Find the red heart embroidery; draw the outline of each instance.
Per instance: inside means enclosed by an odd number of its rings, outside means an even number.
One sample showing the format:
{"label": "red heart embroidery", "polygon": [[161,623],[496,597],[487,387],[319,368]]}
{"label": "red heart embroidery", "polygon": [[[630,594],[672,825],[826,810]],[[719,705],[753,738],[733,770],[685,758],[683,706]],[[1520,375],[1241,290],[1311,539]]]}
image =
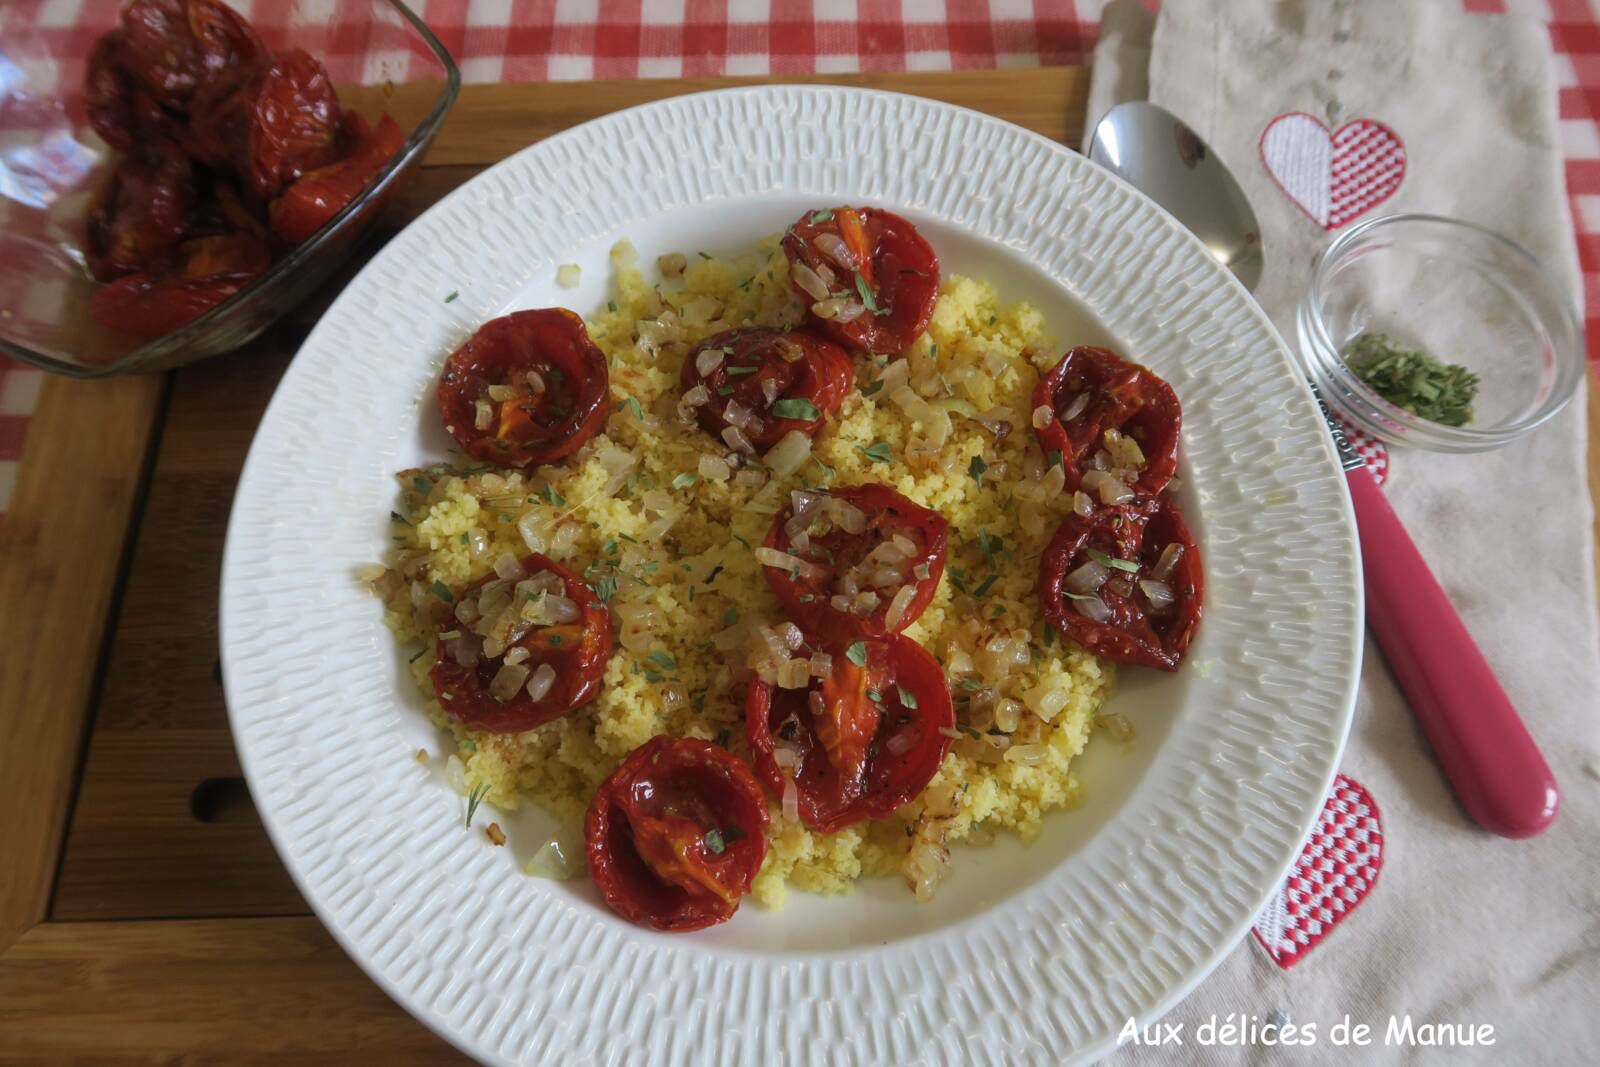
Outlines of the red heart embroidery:
{"label": "red heart embroidery", "polygon": [[1384,201],[1397,190],[1405,174],[1407,160],[1404,142],[1390,127],[1371,119],[1357,119],[1332,131],[1313,115],[1297,111],[1280,115],[1265,126],[1258,145],[1262,161],[1276,184],[1314,221],[1327,230],[1337,229]]}
{"label": "red heart embroidery", "polygon": [[1256,920],[1253,935],[1267,955],[1284,970],[1290,968],[1314,948],[1363,901],[1376,882],[1383,863],[1383,837],[1379,809],[1364,786],[1345,775],[1338,774],[1318,822],[1287,880]]}
{"label": "red heart embroidery", "polygon": [[1335,415],[1345,432],[1350,444],[1371,471],[1380,486],[1386,485],[1390,472],[1390,455],[1386,443],[1380,439],[1368,436],[1340,415]]}

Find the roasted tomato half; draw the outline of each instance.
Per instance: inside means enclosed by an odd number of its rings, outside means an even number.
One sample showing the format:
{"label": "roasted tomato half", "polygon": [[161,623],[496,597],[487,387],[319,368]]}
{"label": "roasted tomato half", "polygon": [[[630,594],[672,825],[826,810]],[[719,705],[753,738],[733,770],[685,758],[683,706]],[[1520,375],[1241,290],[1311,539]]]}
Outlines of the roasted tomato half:
{"label": "roasted tomato half", "polygon": [[1119,661],[1174,671],[1179,667],[1202,615],[1203,575],[1200,554],[1175,503],[1165,498],[1141,497],[1126,504],[1098,509],[1089,518],[1070,514],[1056,532],[1041,558],[1038,591],[1043,613],[1051,625],[1092,652]]}
{"label": "roasted tomato half", "polygon": [[122,158],[90,208],[86,246],[91,274],[103,281],[148,268],[182,239],[195,198],[195,182],[190,161],[172,144],[152,144],[145,150]]}
{"label": "roasted tomato half", "polygon": [[468,727],[497,733],[522,732],[561,717],[596,697],[612,647],[610,613],[585,582],[567,569],[537,553],[522,557],[516,577],[502,578],[496,572],[453,595],[453,610],[440,626],[437,660],[429,676],[444,711]]}
{"label": "roasted tomato half", "polygon": [[1121,483],[1147,494],[1158,493],[1172,477],[1176,466],[1181,424],[1181,406],[1171,387],[1154,373],[1103,348],[1080,347],[1070,350],[1054,368],[1041,378],[1034,391],[1035,428],[1041,447],[1047,454],[1059,451],[1069,491],[1078,488],[1090,470],[1114,471],[1134,480]]}
{"label": "roasted tomato half", "polygon": [[746,327],[718,333],[700,342],[686,356],[680,373],[685,410],[692,410],[703,429],[736,450],[767,450],[791,430],[814,436],[831,413],[837,410],[854,383],[854,367],[848,354],[834,343],[806,330],[784,331],[762,327]]}
{"label": "roasted tomato half", "polygon": [[404,147],[405,134],[388,114],[383,115],[374,129],[368,129],[358,114],[349,111],[344,120],[346,141],[351,147],[348,155],[337,162],[309,172],[290,185],[271,206],[271,225],[285,242],[298,244],[306,240],[360,195],[386,163]]}
{"label": "roasted tomato half", "polygon": [[191,32],[185,0],[135,0],[122,11],[118,54],[120,67],[136,85],[145,90],[163,107],[176,110],[184,108],[202,79],[204,64],[201,48]]}
{"label": "roasted tomato half", "polygon": [[695,931],[728,920],[749,890],[766,854],[767,803],[752,772],[728,751],[707,741],[657,736],[638,748],[601,784],[588,811],[585,824],[588,869],[607,906],[628,921],[666,931]]}
{"label": "roasted tomato half", "polygon": [[191,278],[139,273],[123,277],[91,294],[89,305],[90,313],[96,321],[110,328],[144,338],[162,337],[191,322],[236,294],[254,279],[254,274],[215,275]]}
{"label": "roasted tomato half", "polygon": [[228,77],[230,72],[248,70],[268,55],[266,48],[249,22],[230,7],[218,0],[187,0],[185,7],[186,22],[191,36],[199,53],[202,70],[202,80],[218,77]]}
{"label": "roasted tomato half", "polygon": [[902,352],[924,332],[931,317],[940,280],[939,263],[933,249],[910,222],[892,213],[872,208],[839,207],[806,213],[786,231],[782,243],[790,264],[791,284],[811,309],[813,325],[849,347],[877,354]]}
{"label": "roasted tomato half", "polygon": [[446,429],[470,456],[504,466],[522,467],[553,462],[576,452],[604,423],[610,396],[606,356],[590,339],[582,319],[570,310],[557,308],[517,312],[488,322],[446,360],[437,396]]}
{"label": "roasted tomato half", "polygon": [[241,123],[244,137],[243,158],[236,161],[250,188],[258,195],[269,199],[305,173],[335,162],[340,152],[340,108],[331,79],[320,61],[303,50],[294,49],[275,55],[236,91],[239,98],[222,104],[210,121],[223,125],[221,130],[206,130],[206,135],[223,147],[234,148],[239,130],[229,128],[230,123]]}
{"label": "roasted tomato half", "polygon": [[820,680],[813,676],[805,689],[781,689],[752,675],[747,693],[746,730],[757,772],[780,802],[792,787],[800,820],[811,828],[827,834],[861,821],[883,818],[919,794],[938,770],[951,743],[954,714],[949,688],[940,664],[914,640],[899,635],[828,645],[832,672]]}
{"label": "roasted tomato half", "polygon": [[886,485],[869,484],[833,490],[797,493],[789,506],[778,513],[759,553],[767,581],[791,619],[807,633],[830,636],[880,636],[902,630],[916,620],[933,597],[943,572],[947,555],[948,523],[939,514],[916,504]]}

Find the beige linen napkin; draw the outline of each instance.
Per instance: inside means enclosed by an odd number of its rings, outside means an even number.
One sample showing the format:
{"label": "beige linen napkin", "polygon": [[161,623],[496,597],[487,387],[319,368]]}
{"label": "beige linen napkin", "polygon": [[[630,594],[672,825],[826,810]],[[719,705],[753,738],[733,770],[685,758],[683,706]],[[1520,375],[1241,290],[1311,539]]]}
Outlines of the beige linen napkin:
{"label": "beige linen napkin", "polygon": [[[1112,1061],[1234,1063],[1496,1062],[1526,1064],[1592,1063],[1600,1030],[1600,675],[1589,497],[1584,466],[1584,397],[1581,393],[1556,421],[1498,453],[1461,457],[1395,449],[1387,494],[1541,745],[1562,791],[1562,809],[1550,831],[1531,841],[1507,841],[1480,831],[1456,805],[1377,648],[1368,641],[1355,723],[1341,769],[1367,786],[1382,811],[1386,858],[1380,879],[1359,907],[1290,971],[1279,969],[1249,937],[1167,1020],[1184,1024],[1185,1047],[1123,1049]],[[1465,15],[1419,0],[1356,3],[1349,0],[1164,0],[1158,19],[1123,0],[1108,6],[1091,89],[1090,121],[1148,84],[1148,98],[1187,121],[1236,173],[1263,226],[1267,271],[1256,295],[1293,346],[1293,316],[1316,252],[1335,236],[1303,213],[1268,176],[1258,146],[1265,127],[1280,114],[1301,110],[1337,126],[1363,117],[1386,123],[1406,144],[1407,173],[1395,196],[1362,217],[1409,209],[1470,219],[1520,240],[1577,290],[1577,267],[1561,164],[1552,59],[1543,27],[1521,17]],[[1197,1028],[1214,1014],[1266,1017],[1279,1010],[1295,1024],[1316,1023],[1315,1046],[1196,1045]],[[1384,1045],[1389,1018],[1409,1014],[1414,1022],[1491,1024],[1494,1046],[1450,1050]],[[1330,1030],[1344,1017],[1373,1026],[1369,1047],[1334,1047]]]}

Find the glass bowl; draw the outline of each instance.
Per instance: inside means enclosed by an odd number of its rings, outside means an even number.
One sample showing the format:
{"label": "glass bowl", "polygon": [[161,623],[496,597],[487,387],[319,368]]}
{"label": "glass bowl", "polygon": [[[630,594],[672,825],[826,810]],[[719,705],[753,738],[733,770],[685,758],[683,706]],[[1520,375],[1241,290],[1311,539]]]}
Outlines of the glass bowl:
{"label": "glass bowl", "polygon": [[[1340,235],[1319,257],[1297,317],[1301,357],[1325,399],[1360,430],[1391,443],[1447,452],[1475,452],[1500,448],[1548,421],[1570,400],[1583,378],[1585,363],[1582,330],[1572,296],[1562,282],[1521,245],[1469,222],[1422,214],[1394,214],[1369,220]],[[1364,332],[1381,333],[1400,346],[1422,349],[1445,362],[1463,365],[1480,377],[1471,421],[1459,427],[1428,420],[1390,403],[1355,375],[1341,354],[1349,343]]]}
{"label": "glass bowl", "polygon": [[[88,315],[88,298],[98,287],[84,264],[85,222],[90,199],[115,157],[86,121],[80,88],[89,50],[116,19],[116,7],[107,8],[105,27],[51,24],[52,5],[0,5],[0,352],[44,369],[84,379],[159,370],[226,352],[246,343],[328,279],[399,183],[417,166],[459,92],[459,72],[445,47],[400,0],[258,0],[236,8],[250,19],[269,50],[301,47],[323,61],[336,85],[342,107],[374,121],[385,111],[408,133],[403,147],[354,201],[307,240],[284,255],[248,287],[180,329],[151,341],[103,327]],[[76,18],[77,4],[61,8]]]}

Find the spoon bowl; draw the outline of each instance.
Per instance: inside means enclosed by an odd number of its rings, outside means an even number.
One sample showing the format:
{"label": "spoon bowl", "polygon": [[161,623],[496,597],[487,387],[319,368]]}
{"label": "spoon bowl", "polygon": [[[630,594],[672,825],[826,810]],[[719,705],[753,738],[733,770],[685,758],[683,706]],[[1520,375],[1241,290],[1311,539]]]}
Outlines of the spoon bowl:
{"label": "spoon bowl", "polygon": [[1169,111],[1144,101],[1130,101],[1111,108],[1097,123],[1088,153],[1090,159],[1140,189],[1200,239],[1219,262],[1228,268],[1252,292],[1261,279],[1264,263],[1260,230],[1255,214],[1233,176],[1198,135]]}

